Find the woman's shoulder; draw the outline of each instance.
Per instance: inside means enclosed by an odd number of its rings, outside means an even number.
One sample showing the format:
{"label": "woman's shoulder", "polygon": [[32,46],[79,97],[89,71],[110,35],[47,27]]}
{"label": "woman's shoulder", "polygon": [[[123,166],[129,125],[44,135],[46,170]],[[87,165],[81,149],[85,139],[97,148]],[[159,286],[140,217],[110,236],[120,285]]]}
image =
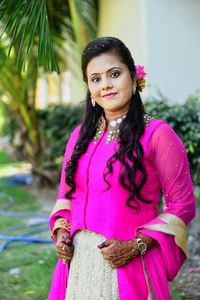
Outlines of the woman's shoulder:
{"label": "woman's shoulder", "polygon": [[77,141],[80,130],[81,124],[79,124],[75,126],[66,142],[65,149],[65,156],[68,157],[69,157],[69,154],[70,156],[72,152],[76,143],[76,141]]}
{"label": "woman's shoulder", "polygon": [[72,137],[73,138],[78,136],[80,131],[81,125],[82,124],[79,124],[75,126],[70,135],[70,139]]}
{"label": "woman's shoulder", "polygon": [[145,114],[144,117],[144,121],[145,127],[144,136],[149,137],[150,137],[155,130],[160,127],[162,126],[160,125],[167,124],[165,120],[158,118],[152,116],[148,114]]}
{"label": "woman's shoulder", "polygon": [[157,125],[157,126],[162,123],[166,123],[166,121],[162,119],[155,117],[146,113],[144,115],[144,123],[146,128],[151,128]]}
{"label": "woman's shoulder", "polygon": [[150,116],[151,115],[146,115],[145,118],[145,131],[144,133],[145,139],[149,140],[150,138],[155,140],[156,139],[166,139],[173,136],[177,138],[179,138],[176,133],[172,127],[166,120]]}
{"label": "woman's shoulder", "polygon": [[68,139],[67,138],[66,146],[69,145],[67,146],[71,146],[75,144],[78,138],[81,126],[81,124],[79,124],[75,126],[70,135]]}
{"label": "woman's shoulder", "polygon": [[159,140],[160,143],[169,142],[175,142],[183,144],[182,140],[180,138],[171,125],[165,120],[157,118],[152,118],[146,127],[146,135],[148,136],[148,140],[152,140],[150,141],[157,144]]}

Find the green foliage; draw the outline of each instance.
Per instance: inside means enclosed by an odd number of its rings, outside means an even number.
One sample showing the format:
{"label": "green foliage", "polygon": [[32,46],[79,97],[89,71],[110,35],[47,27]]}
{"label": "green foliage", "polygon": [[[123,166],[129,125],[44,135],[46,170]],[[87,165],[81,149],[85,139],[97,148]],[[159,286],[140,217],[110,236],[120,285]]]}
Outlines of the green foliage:
{"label": "green foliage", "polygon": [[8,47],[8,57],[14,48],[17,52],[17,65],[20,71],[24,67],[33,49],[37,51],[37,58],[38,66],[42,66],[45,71],[56,71],[57,73],[64,68],[66,68],[66,62],[71,59],[70,54],[74,54],[77,50],[81,51],[86,44],[96,36],[97,24],[97,19],[98,1],[92,0],[55,0],[3,0],[0,3],[0,42],[5,36],[9,35],[10,39]]}
{"label": "green foliage", "polygon": [[177,104],[171,104],[165,100],[162,96],[152,99],[148,99],[145,103],[145,107],[147,112],[151,115],[157,118],[160,118],[167,121],[173,128],[185,145],[188,156],[191,171],[194,183],[198,185],[200,184],[200,90],[196,95],[190,96],[185,103]]}
{"label": "green foliage", "polygon": [[41,134],[43,138],[44,145],[43,146],[42,161],[47,161],[46,165],[48,164],[52,165],[55,159],[63,155],[67,139],[68,139],[71,132],[74,127],[81,121],[82,111],[82,106],[75,106],[71,105],[66,107],[60,106],[56,106],[50,107],[45,110],[41,110],[37,112],[38,117],[40,126]]}
{"label": "green foliage", "polygon": [[5,111],[3,106],[1,102],[0,103],[0,136],[4,136],[5,134]]}
{"label": "green foliage", "polygon": [[6,153],[2,151],[0,151],[0,173],[1,175],[1,170],[3,166],[1,165],[6,164],[11,162],[11,160],[7,153]]}
{"label": "green foliage", "polygon": [[6,135],[12,135],[13,128],[14,126],[12,125],[13,121],[11,119],[10,113],[7,108],[7,107],[4,103],[0,101],[0,137],[2,137]]}
{"label": "green foliage", "polygon": [[46,71],[50,70],[58,72],[58,67],[53,48],[52,40],[50,34],[49,23],[47,13],[46,0],[26,0],[22,1],[14,0],[3,0],[1,3],[1,8],[0,21],[2,18],[5,23],[2,34],[9,30],[11,36],[11,40],[10,45],[8,51],[8,55],[9,55],[16,42],[16,41],[20,39],[20,43],[18,53],[17,65],[21,68],[26,61],[29,51],[33,46],[37,37],[38,43],[38,61],[39,65],[44,65]]}

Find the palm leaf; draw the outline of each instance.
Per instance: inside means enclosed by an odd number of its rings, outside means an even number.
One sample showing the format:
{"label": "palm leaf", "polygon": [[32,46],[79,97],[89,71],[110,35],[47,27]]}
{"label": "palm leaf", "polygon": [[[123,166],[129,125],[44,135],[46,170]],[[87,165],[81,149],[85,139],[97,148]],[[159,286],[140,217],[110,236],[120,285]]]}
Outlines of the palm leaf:
{"label": "palm leaf", "polygon": [[5,24],[2,32],[1,37],[6,33],[8,33],[11,39],[10,46],[8,50],[8,57],[10,54],[10,52],[17,42],[20,41],[19,45],[19,49],[17,57],[17,64],[18,68],[22,68],[22,66],[25,66],[27,60],[27,56],[30,50],[38,39],[38,62],[39,66],[44,66],[45,71],[54,71],[59,72],[58,65],[56,60],[49,27],[49,22],[47,13],[46,0],[2,0],[0,4],[0,21],[4,20]]}

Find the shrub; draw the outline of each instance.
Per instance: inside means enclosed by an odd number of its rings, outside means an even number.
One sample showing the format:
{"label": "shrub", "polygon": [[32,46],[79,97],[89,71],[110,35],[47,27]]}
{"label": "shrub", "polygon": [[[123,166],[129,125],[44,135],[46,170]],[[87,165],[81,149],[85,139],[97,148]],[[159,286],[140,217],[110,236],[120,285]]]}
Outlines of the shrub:
{"label": "shrub", "polygon": [[47,109],[38,111],[37,114],[40,126],[40,132],[42,136],[43,146],[43,151],[41,159],[44,163],[43,165],[48,168],[56,165],[56,159],[62,156],[64,152],[65,146],[71,132],[76,125],[81,122],[82,112],[82,106],[77,106],[70,105],[66,107],[62,106],[52,106]]}

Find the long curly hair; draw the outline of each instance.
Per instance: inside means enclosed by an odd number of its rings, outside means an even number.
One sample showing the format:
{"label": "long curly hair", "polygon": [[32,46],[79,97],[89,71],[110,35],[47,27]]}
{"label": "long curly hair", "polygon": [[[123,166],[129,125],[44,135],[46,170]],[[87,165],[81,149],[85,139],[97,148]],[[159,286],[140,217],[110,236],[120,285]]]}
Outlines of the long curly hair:
{"label": "long curly hair", "polygon": [[[153,201],[142,198],[141,191],[147,179],[147,172],[143,163],[143,157],[144,153],[143,148],[140,142],[140,139],[144,132],[145,125],[144,122],[144,107],[138,90],[136,87],[136,93],[132,97],[127,115],[120,125],[119,144],[118,150],[112,155],[107,162],[107,171],[102,175],[109,188],[112,185],[106,180],[107,175],[113,172],[113,163],[118,159],[124,167],[124,171],[120,175],[119,180],[123,187],[129,191],[129,196],[125,203],[130,207],[140,211],[140,206],[139,201],[146,203],[150,203]],[[83,153],[87,150],[89,143],[93,139],[96,132],[99,118],[104,114],[103,108],[96,103],[95,107],[92,107],[89,89],[86,98],[86,102],[84,115],[80,130],[79,136],[74,148],[71,158],[66,167],[66,182],[70,189],[66,194],[66,198],[73,199],[73,194],[76,190],[76,185],[74,178],[77,168],[79,159]],[[83,79],[87,84],[86,68],[91,59],[103,53],[113,52],[117,54],[121,61],[123,63],[128,67],[131,77],[134,78],[136,70],[133,58],[129,50],[120,39],[109,37],[103,37],[101,38],[97,38],[90,42],[85,48],[82,55],[82,67]],[[136,183],[136,174],[140,173],[139,179]]]}

